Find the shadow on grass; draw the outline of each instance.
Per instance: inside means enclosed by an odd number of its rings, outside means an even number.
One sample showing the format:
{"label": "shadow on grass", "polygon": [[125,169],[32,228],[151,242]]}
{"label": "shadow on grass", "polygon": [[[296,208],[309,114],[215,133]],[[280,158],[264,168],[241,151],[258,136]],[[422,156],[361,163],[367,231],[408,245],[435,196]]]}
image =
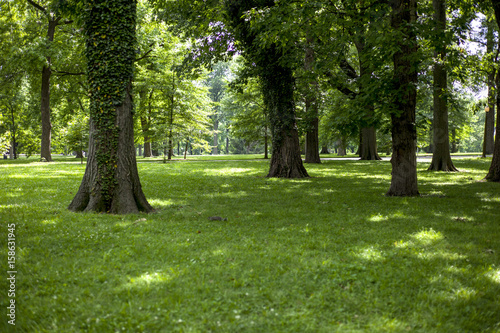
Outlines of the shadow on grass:
{"label": "shadow on grass", "polygon": [[[383,196],[390,183],[390,165],[363,162],[335,161],[307,167],[313,178],[301,180],[265,179],[268,162],[216,162],[139,165],[145,194],[158,210],[157,214],[121,216],[69,213],[60,202],[69,203],[81,180],[83,169],[67,166],[65,178],[50,178],[53,168],[42,168],[30,183],[17,184],[20,195],[10,199],[23,207],[16,211],[0,209],[1,214],[15,212],[6,219],[18,225],[20,278],[18,283],[21,327],[26,331],[78,332],[146,331],[345,332],[459,332],[495,331],[499,329],[500,308],[495,296],[500,294],[498,186],[473,182],[480,177],[481,170],[467,174],[424,174],[422,187],[427,195],[419,198],[390,198]],[[208,216],[228,217],[228,221],[209,221]],[[5,183],[13,188],[18,179],[11,177]]]}

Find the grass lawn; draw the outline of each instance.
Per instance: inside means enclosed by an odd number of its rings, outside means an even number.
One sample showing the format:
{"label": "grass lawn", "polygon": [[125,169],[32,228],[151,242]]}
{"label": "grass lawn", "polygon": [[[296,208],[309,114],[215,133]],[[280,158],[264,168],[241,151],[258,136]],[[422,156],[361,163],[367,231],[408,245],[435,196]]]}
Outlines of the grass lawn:
{"label": "grass lawn", "polygon": [[[0,332],[14,331],[7,321],[8,291],[7,224],[15,224],[16,260],[16,332],[426,332],[500,332],[500,184],[479,182],[486,175],[491,159],[458,159],[454,161],[461,173],[433,173],[425,171],[428,163],[419,164],[419,198],[396,198],[383,196],[389,187],[391,166],[388,161],[326,161],[320,165],[305,165],[312,178],[303,180],[267,179],[268,161],[260,160],[139,163],[139,172],[146,196],[157,210],[155,214],[118,216],[72,213],[66,210],[80,183],[85,167],[75,159],[62,159],[52,163],[0,161],[0,296]],[[229,220],[213,222],[207,218],[218,215]]]}

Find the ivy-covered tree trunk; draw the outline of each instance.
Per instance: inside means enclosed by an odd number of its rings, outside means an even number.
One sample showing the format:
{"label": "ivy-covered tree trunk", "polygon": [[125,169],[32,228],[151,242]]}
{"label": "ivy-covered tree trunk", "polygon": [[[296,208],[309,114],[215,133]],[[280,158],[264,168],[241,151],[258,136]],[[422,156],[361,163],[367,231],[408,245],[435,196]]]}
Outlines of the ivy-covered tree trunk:
{"label": "ivy-covered tree trunk", "polygon": [[392,168],[391,186],[386,195],[391,196],[415,196],[419,195],[417,184],[416,151],[416,127],[415,123],[416,113],[416,85],[418,81],[417,60],[417,39],[412,26],[416,21],[416,15],[417,5],[416,0],[396,0],[392,2],[391,25],[398,37],[398,51],[393,55],[394,69],[394,110],[391,115],[392,140],[393,152],[391,160]]}
{"label": "ivy-covered tree trunk", "polygon": [[433,0],[434,15],[434,19],[436,27],[437,38],[434,56],[435,55],[436,61],[434,65],[433,78],[433,142],[434,148],[432,160],[428,170],[433,171],[458,171],[453,164],[450,153],[449,128],[448,123],[447,90],[447,72],[445,63],[446,55],[446,44],[444,37],[446,26],[446,7],[445,0]]}
{"label": "ivy-covered tree trunk", "polygon": [[135,213],[140,211],[149,212],[153,210],[145,198],[140,184],[136,162],[134,142],[131,87],[135,46],[136,1],[132,0],[88,0],[85,5],[85,26],[91,125],[90,130],[89,153],[86,170],[80,187],[68,209],[75,211],[85,211],[106,212],[118,214]]}

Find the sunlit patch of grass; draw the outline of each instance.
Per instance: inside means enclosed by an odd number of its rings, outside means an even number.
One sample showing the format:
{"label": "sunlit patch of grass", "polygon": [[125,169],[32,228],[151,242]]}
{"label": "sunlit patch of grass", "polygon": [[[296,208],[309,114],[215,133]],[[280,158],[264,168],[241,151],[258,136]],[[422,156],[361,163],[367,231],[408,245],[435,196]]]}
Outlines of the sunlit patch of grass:
{"label": "sunlit patch of grass", "polygon": [[[74,161],[63,160],[53,163],[1,164],[0,181],[6,190],[0,192],[1,235],[6,235],[6,224],[15,223],[20,273],[17,286],[19,330],[30,332],[320,332],[494,332],[500,328],[500,305],[496,296],[500,294],[500,221],[498,184],[477,182],[487,173],[488,164],[480,159],[456,160],[456,166],[468,173],[434,173],[425,171],[429,163],[419,163],[419,189],[423,196],[414,198],[392,198],[384,195],[390,184],[390,162],[325,160],[321,165],[305,165],[312,178],[303,180],[267,179],[269,160],[221,160],[217,155],[214,162],[208,156],[193,162],[139,163],[139,173],[146,196],[157,211],[153,214],[118,216],[99,214],[76,214],[65,210],[80,185],[84,167]],[[0,237],[0,262],[7,262],[6,237]],[[221,216],[228,221],[211,221],[209,216]],[[1,279],[0,289],[7,290],[6,279]],[[5,298],[0,298],[0,306],[6,306]]]}

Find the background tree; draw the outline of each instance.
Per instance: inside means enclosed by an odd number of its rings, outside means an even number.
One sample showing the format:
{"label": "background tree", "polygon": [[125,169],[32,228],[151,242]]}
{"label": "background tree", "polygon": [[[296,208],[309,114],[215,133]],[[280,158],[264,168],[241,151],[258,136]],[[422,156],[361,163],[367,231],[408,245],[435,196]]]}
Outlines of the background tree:
{"label": "background tree", "polygon": [[434,101],[433,108],[433,141],[434,149],[431,164],[428,170],[437,171],[458,171],[453,164],[450,153],[448,118],[448,85],[446,60],[448,41],[446,37],[446,11],[447,9],[445,0],[433,0],[434,15],[433,16],[436,29],[435,54],[434,52],[435,59],[433,75],[433,97]]}

